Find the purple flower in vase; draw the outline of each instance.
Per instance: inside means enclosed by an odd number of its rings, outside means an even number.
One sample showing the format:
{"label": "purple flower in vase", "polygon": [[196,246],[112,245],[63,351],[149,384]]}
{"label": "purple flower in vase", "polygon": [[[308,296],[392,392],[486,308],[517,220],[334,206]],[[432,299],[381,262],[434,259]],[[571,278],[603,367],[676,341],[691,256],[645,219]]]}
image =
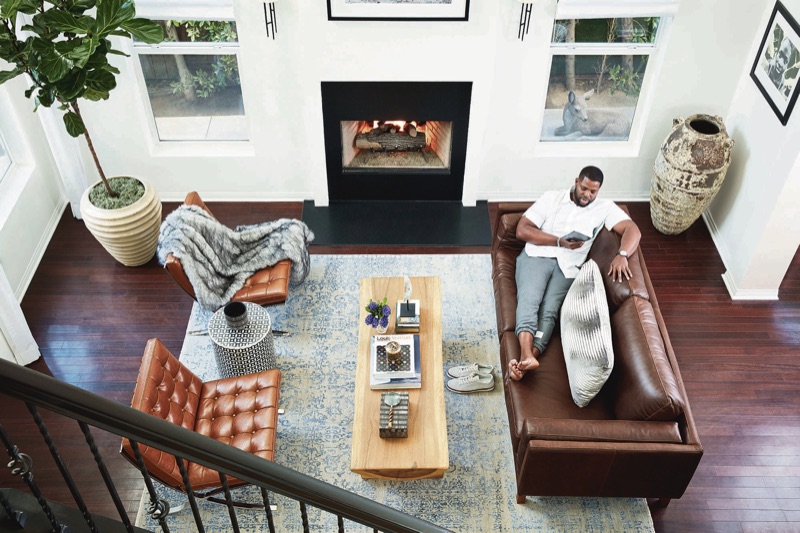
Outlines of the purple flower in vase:
{"label": "purple flower in vase", "polygon": [[382,309],[384,318],[390,316],[391,312],[391,310],[389,306],[388,305],[384,305]]}
{"label": "purple flower in vase", "polygon": [[385,316],[379,320],[379,325],[384,328],[388,327],[389,320],[387,316]]}

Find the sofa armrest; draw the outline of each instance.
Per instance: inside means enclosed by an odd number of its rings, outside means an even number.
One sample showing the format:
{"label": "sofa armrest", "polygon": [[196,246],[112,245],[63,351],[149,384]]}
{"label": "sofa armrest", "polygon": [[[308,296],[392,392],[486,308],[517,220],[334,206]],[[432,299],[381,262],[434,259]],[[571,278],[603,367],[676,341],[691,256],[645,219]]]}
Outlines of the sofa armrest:
{"label": "sofa armrest", "polygon": [[606,442],[672,443],[677,444],[683,443],[677,422],[652,422],[648,421],[552,419],[530,417],[525,420],[523,427],[523,437],[525,441],[534,440]]}

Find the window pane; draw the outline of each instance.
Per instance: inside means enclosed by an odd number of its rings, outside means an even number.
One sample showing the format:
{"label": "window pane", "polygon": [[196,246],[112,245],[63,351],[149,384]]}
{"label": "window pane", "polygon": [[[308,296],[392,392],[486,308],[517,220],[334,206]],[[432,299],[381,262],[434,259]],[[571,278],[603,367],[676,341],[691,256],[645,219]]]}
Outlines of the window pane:
{"label": "window pane", "polygon": [[236,55],[140,55],[139,57],[160,141],[180,141],[195,140],[218,141],[242,141],[248,138]]}
{"label": "window pane", "polygon": [[13,162],[7,149],[2,136],[0,136],[0,182],[4,178],[9,171],[11,167]]}
{"label": "window pane", "polygon": [[[164,42],[177,42],[184,43],[188,42],[207,43],[234,43],[238,42],[238,36],[235,21],[181,21],[173,20],[163,21],[155,21],[164,28]],[[134,37],[135,44],[143,42]]]}
{"label": "window pane", "polygon": [[[659,17],[648,17],[644,18],[618,18],[596,19],[557,20],[554,25],[552,37],[552,43],[574,42],[579,43],[654,43],[660,19]],[[570,25],[574,25],[574,36],[570,37],[571,29]]]}
{"label": "window pane", "polygon": [[[614,55],[554,55],[552,61],[541,135],[541,141],[627,141],[638,101],[641,84],[647,66],[648,56]],[[568,86],[574,87],[573,91],[568,90]]]}

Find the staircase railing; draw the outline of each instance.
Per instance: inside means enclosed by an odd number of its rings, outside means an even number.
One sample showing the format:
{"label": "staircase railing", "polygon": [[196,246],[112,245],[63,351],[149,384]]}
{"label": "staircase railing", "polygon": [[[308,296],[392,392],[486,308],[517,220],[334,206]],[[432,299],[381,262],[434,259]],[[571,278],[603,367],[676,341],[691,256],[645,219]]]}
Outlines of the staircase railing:
{"label": "staircase railing", "polygon": [[[256,456],[58,380],[50,376],[0,359],[0,392],[25,402],[44,437],[90,529],[96,531],[91,515],[82,503],[78,488],[64,465],[59,463],[57,448],[37,411],[37,406],[78,421],[125,527],[129,532],[134,530],[114,488],[113,481],[106,471],[102,456],[91,436],[90,426],[127,438],[134,442],[157,448],[175,456],[178,463],[189,461],[218,471],[223,481],[226,474],[260,487],[264,495],[267,490],[300,502],[303,518],[303,531],[310,531],[304,507],[307,504],[338,516],[339,531],[343,531],[343,518],[386,532],[441,532],[448,531],[433,524],[283,466]],[[0,434],[16,468],[36,496],[38,491],[32,479],[25,479],[25,469],[30,467],[28,457],[14,446],[12,439],[0,425]],[[166,533],[168,528],[159,512],[160,502],[152,498],[153,515]],[[233,531],[239,531],[229,492],[225,491]],[[49,520],[52,514],[43,498],[40,502]],[[3,496],[2,507],[7,513],[15,511],[7,506],[8,500]],[[54,531],[61,531],[62,526],[50,520]],[[149,484],[147,473],[142,469],[145,480]],[[197,523],[198,530],[203,531],[202,523]],[[265,501],[267,514],[270,505]],[[273,530],[270,514],[269,527]],[[189,494],[190,504],[195,505]],[[201,518],[195,513],[196,520]]]}

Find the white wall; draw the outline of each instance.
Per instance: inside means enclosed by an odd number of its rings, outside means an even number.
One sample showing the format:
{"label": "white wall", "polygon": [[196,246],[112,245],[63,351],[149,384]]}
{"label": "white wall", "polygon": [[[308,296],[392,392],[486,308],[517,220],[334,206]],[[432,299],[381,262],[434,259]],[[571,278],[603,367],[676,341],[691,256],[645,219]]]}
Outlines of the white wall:
{"label": "white wall", "polygon": [[732,11],[727,0],[684,1],[674,22],[639,157],[544,157],[533,154],[549,66],[549,40],[556,0],[543,0],[535,5],[529,34],[523,42],[517,39],[519,4],[510,0],[471,2],[469,22],[423,22],[327,21],[326,2],[277,2],[279,32],[276,40],[266,37],[261,2],[234,0],[241,45],[241,69],[245,104],[251,126],[252,154],[217,157],[205,149],[199,158],[168,155],[153,155],[138,88],[131,68],[133,60],[122,61],[123,76],[109,101],[82,106],[91,130],[99,131],[94,140],[108,174],[124,173],[149,177],[163,198],[178,200],[194,188],[210,199],[314,199],[321,204],[327,201],[320,87],[320,81],[473,81],[473,93],[465,178],[464,203],[471,204],[477,199],[533,199],[552,186],[568,184],[581,166],[591,163],[601,166],[610,178],[603,193],[615,199],[648,199],[652,167],[656,152],[676,116],[700,112],[724,115],[729,106],[755,30],[754,19],[759,19],[764,6],[745,4]]}
{"label": "white wall", "polygon": [[[752,18],[757,30],[749,41],[748,61],[744,64],[726,124],[736,142],[733,161],[722,189],[708,211],[707,215],[716,243],[727,269],[724,278],[732,297],[742,299],[777,299],[779,286],[800,244],[800,211],[797,200],[800,193],[800,118],[791,116],[786,126],[782,125],[750,77],[750,71],[774,4],[773,0],[760,0],[754,3],[762,8],[760,16]],[[796,18],[800,16],[800,0],[783,0],[784,5]]]}
{"label": "white wall", "polygon": [[33,102],[23,97],[26,86],[24,78],[19,76],[0,87],[0,119],[4,131],[19,131],[22,135],[6,141],[16,147],[17,171],[0,183],[0,262],[17,299],[21,300],[43,254],[65,206],[60,180],[38,117],[33,112]]}

